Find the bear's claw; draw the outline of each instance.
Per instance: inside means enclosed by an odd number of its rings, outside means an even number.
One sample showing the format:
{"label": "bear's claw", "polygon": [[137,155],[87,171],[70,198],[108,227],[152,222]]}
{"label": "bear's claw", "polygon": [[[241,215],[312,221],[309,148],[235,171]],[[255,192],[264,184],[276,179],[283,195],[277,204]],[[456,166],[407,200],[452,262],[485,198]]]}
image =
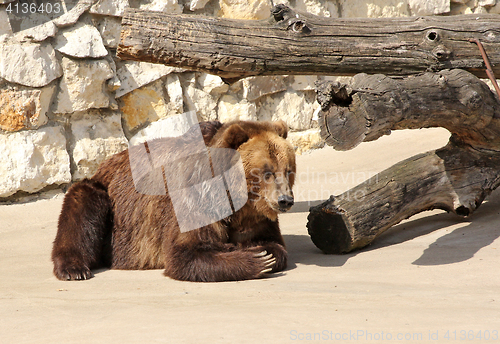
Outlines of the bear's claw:
{"label": "bear's claw", "polygon": [[271,272],[276,262],[276,258],[271,254],[267,254],[267,251],[263,251],[258,253],[254,255],[254,256],[263,262],[263,269],[260,271],[259,276],[261,276],[266,273]]}
{"label": "bear's claw", "polygon": [[61,280],[86,280],[91,278],[94,276],[91,270],[87,268],[79,269],[71,267],[67,267],[69,268],[62,269],[58,271],[54,271],[57,278]]}

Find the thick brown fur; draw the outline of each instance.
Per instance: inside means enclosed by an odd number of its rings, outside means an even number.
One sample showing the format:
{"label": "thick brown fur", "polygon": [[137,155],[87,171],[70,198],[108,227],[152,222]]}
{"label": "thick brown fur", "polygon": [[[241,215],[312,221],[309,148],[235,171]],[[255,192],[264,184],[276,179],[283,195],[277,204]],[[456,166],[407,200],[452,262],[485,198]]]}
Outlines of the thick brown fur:
{"label": "thick brown fur", "polygon": [[136,191],[132,177],[128,150],[115,155],[101,164],[94,176],[73,185],[68,191],[64,200],[52,253],[55,276],[62,280],[75,280],[92,278],[92,269],[99,267],[109,267],[113,269],[164,269],[165,275],[178,280],[197,281],[222,281],[251,279],[261,277],[264,273],[281,271],[286,268],[287,254],[277,219],[279,213],[288,210],[293,203],[292,189],[295,171],[295,156],[291,145],[286,141],[287,127],[284,122],[248,122],[238,121],[224,124],[215,121],[200,123],[205,142],[208,147],[237,149],[241,156],[247,181],[248,201],[243,207],[225,219],[198,229],[185,232],[180,231],[169,195],[157,196],[141,194]]}

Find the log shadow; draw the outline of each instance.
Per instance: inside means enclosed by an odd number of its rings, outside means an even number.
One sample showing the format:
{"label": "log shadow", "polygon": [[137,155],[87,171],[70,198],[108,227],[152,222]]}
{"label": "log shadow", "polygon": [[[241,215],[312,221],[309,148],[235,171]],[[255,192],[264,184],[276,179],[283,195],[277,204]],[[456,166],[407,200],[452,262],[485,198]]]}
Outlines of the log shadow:
{"label": "log shadow", "polygon": [[421,256],[411,264],[425,266],[451,264],[465,261],[473,257],[479,250],[492,244],[500,235],[500,228],[497,224],[500,213],[500,190],[493,193],[469,219],[463,219],[453,214],[442,213],[403,223],[395,226],[379,236],[371,246],[365,248],[359,251],[369,251],[402,243],[433,232],[462,222],[468,224],[458,228],[439,238],[425,249]]}
{"label": "log shadow", "polygon": [[324,254],[320,249],[315,246],[307,232],[303,235],[291,234],[283,234],[289,257],[287,270],[291,270],[297,267],[297,263],[308,265],[315,265],[325,267],[339,267],[344,265],[348,259],[356,255],[357,252],[339,255],[332,255]]}
{"label": "log shadow", "polygon": [[495,228],[491,226],[485,227],[472,223],[468,226],[459,228],[448,234],[438,239],[426,249],[420,257],[411,264],[415,265],[426,266],[451,264],[465,261],[473,257],[479,250],[492,244],[500,235],[500,228]]}
{"label": "log shadow", "polygon": [[[283,235],[289,256],[287,270],[291,270],[297,267],[297,263],[308,265],[315,265],[325,267],[339,267],[344,265],[350,257],[356,256],[356,252],[340,255],[328,255],[323,253],[320,249],[315,246],[307,232],[307,230],[304,226],[304,235],[292,234],[283,234]],[[303,213],[308,214],[310,207],[318,205],[324,202],[324,200],[316,200],[312,201],[301,201],[295,203],[288,213]]]}
{"label": "log shadow", "polygon": [[[289,269],[295,268],[297,263],[311,265],[315,265],[327,267],[339,267],[344,265],[350,258],[363,253],[402,243],[460,223],[466,224],[439,238],[422,252],[424,253],[411,264],[424,266],[441,265],[463,262],[473,257],[479,250],[492,244],[500,235],[500,226],[497,225],[500,214],[500,188],[491,194],[469,220],[461,218],[454,214],[444,212],[404,222],[393,227],[376,238],[371,245],[365,247],[346,254],[336,255],[323,254],[313,243],[307,233],[303,235],[284,235],[289,254]],[[308,211],[303,209],[308,202],[301,202],[305,203],[294,210],[295,212]]]}

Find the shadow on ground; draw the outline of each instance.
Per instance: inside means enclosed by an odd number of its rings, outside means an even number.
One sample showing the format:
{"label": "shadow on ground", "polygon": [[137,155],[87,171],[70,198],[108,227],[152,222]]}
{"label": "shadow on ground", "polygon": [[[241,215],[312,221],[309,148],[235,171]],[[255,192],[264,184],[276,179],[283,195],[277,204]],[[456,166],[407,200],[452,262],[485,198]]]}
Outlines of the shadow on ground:
{"label": "shadow on ground", "polygon": [[[350,258],[363,253],[403,243],[445,228],[463,224],[438,239],[422,252],[421,256],[411,264],[425,266],[451,264],[465,261],[473,257],[479,250],[492,244],[500,235],[500,190],[495,190],[480,207],[469,219],[464,219],[456,215],[444,212],[408,221],[395,226],[380,235],[371,245],[347,254],[339,255],[327,255],[322,253],[312,242],[306,231],[304,235],[283,235],[290,255],[290,268],[295,267],[297,263],[331,267],[343,266]],[[303,202],[293,212],[308,211],[307,202]]]}

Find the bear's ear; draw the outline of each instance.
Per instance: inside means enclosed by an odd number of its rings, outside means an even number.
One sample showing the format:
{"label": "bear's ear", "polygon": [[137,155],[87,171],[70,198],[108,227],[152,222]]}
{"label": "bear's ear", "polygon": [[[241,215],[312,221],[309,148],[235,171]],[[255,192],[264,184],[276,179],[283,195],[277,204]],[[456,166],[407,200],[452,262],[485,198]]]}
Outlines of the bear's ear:
{"label": "bear's ear", "polygon": [[249,140],[249,135],[239,124],[235,123],[235,124],[230,125],[230,127],[224,131],[223,140],[225,144],[223,145],[229,148],[236,149],[242,144]]}
{"label": "bear's ear", "polygon": [[223,124],[218,121],[208,121],[204,122],[200,122],[199,124],[205,144],[206,145],[208,145],[217,132],[222,126],[222,125]]}
{"label": "bear's ear", "polygon": [[288,130],[288,125],[282,120],[278,120],[280,121],[273,122],[274,129],[277,133],[280,136],[285,139],[287,138]]}

